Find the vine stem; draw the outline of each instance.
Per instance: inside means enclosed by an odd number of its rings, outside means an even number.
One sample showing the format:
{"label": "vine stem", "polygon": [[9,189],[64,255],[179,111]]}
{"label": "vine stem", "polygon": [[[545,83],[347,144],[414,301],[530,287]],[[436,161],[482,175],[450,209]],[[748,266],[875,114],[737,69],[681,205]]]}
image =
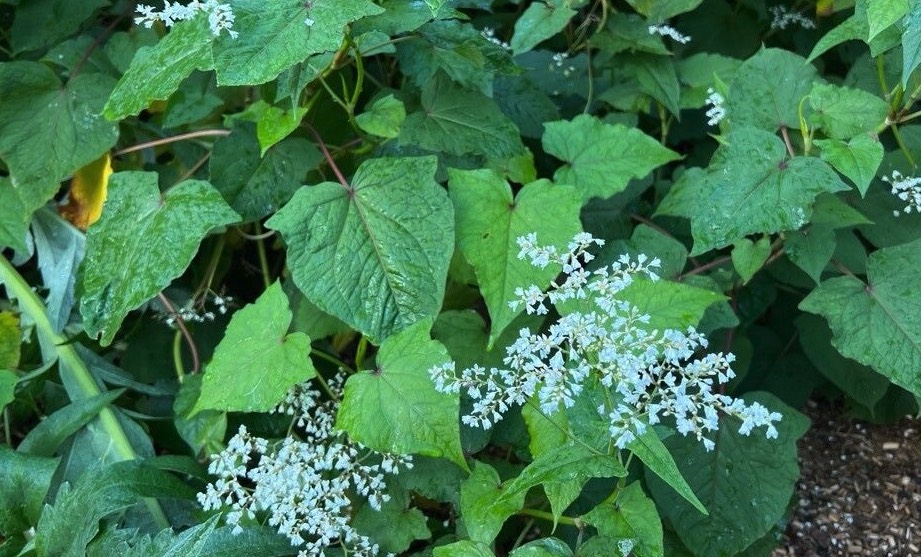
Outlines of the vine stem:
{"label": "vine stem", "polygon": [[197,374],[200,369],[200,361],[198,351],[191,334],[185,324],[184,320],[167,297],[162,292],[158,294],[158,298],[161,302],[174,317],[178,327],[184,337],[192,355],[193,365],[192,374]]}
{"label": "vine stem", "polygon": [[179,141],[201,137],[225,136],[230,135],[231,131],[223,129],[204,129],[150,141],[134,145],[115,152],[113,156],[119,156],[149,148],[172,143]]}
{"label": "vine stem", "polygon": [[795,152],[790,139],[786,126],[781,126],[780,129],[786,148],[791,158],[795,158],[796,156]]}
{"label": "vine stem", "polygon": [[101,32],[94,39],[74,68],[70,74],[69,79],[73,79],[77,76],[88,59],[95,50],[111,33],[115,28],[126,16],[125,14],[120,14]]}
{"label": "vine stem", "polygon": [[345,189],[350,190],[352,189],[348,182],[337,166],[326,145],[322,138],[315,128],[307,122],[303,122],[303,124],[317,142],[325,159],[341,184]]}
{"label": "vine stem", "polygon": [[[551,522],[554,522],[555,518],[553,514],[546,511],[524,508],[517,512],[518,515],[527,516]],[[580,518],[563,515],[556,519],[556,523],[570,525],[581,529],[583,524]]]}
{"label": "vine stem", "polygon": [[[56,331],[49,320],[45,306],[28,284],[7,259],[0,253],[0,283],[4,284],[9,295],[18,299],[20,310],[32,319],[44,350],[54,350],[58,357],[60,374],[63,380],[65,389],[72,400],[79,400],[100,396],[102,390],[84,362],[78,355],[74,346],[69,340]],[[135,452],[115,413],[110,407],[106,406],[99,411],[98,416],[101,426],[111,440],[112,453],[120,460],[137,460],[138,456]],[[146,497],[145,502],[156,524],[162,529],[171,527],[167,517],[157,501]]]}

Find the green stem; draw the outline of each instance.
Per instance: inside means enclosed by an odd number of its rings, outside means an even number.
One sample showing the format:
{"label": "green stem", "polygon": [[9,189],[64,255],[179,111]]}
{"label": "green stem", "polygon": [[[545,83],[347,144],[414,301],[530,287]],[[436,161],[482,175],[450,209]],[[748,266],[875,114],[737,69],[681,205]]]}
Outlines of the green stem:
{"label": "green stem", "polygon": [[918,167],[914,159],[911,155],[909,150],[906,145],[896,124],[892,124],[890,128],[897,143],[899,147],[906,159],[913,168]]}
{"label": "green stem", "polygon": [[182,340],[183,336],[181,331],[177,330],[174,335],[173,347],[172,351],[174,366],[179,384],[183,383],[185,373],[181,355]]}
{"label": "green stem", "polygon": [[[20,310],[31,318],[39,335],[40,340],[46,349],[53,349],[59,359],[59,373],[68,375],[68,381],[63,381],[72,401],[99,396],[102,392],[85,364],[78,355],[74,345],[55,330],[48,317],[45,306],[23,278],[4,256],[0,255],[0,281],[5,285],[9,295],[18,299]],[[111,448],[114,455],[121,460],[134,460],[138,457],[112,409],[107,407],[99,411],[99,419],[103,429],[111,440]],[[144,499],[154,519],[160,528],[169,528],[170,524],[158,502],[154,499]]]}
{"label": "green stem", "polygon": [[261,237],[262,231],[261,227],[258,221],[254,223],[255,234],[258,238],[256,241],[257,250],[264,286],[267,290],[272,284],[265,246],[264,239]]}
{"label": "green stem", "polygon": [[322,388],[332,400],[337,401],[340,399],[332,390],[321,374],[317,373],[315,377],[320,384]]}
{"label": "green stem", "polygon": [[321,351],[314,350],[310,353],[340,368],[351,374],[355,374],[355,370],[350,366],[340,359],[336,357]]}
{"label": "green stem", "polygon": [[[552,513],[535,509],[523,508],[516,513],[519,515],[528,516],[547,521],[554,522],[554,517]],[[581,528],[582,523],[580,519],[576,517],[571,517],[563,515],[556,520],[557,523]]]}
{"label": "green stem", "polygon": [[366,336],[362,336],[360,340],[356,351],[355,362],[355,366],[356,370],[361,369],[366,353],[368,341]]}

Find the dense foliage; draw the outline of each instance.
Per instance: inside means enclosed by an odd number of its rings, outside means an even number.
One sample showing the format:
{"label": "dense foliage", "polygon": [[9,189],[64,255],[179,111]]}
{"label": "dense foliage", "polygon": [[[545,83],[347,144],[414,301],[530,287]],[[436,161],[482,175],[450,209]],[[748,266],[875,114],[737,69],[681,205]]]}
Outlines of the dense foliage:
{"label": "dense foliage", "polygon": [[881,421],[918,411],[921,371],[921,127],[914,123],[921,83],[921,3],[914,0],[309,0],[197,0],[140,5],[124,0],[0,0],[0,319],[0,556],[432,555],[438,557],[767,556],[788,521],[797,468],[796,442],[810,426],[799,410],[810,396],[842,397],[855,415]]}

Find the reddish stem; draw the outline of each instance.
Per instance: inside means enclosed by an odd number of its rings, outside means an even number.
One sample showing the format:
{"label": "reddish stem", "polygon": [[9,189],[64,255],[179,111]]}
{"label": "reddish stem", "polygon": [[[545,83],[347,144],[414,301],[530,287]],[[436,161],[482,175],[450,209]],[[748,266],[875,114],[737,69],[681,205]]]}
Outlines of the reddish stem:
{"label": "reddish stem", "polygon": [[333,171],[340,183],[345,189],[350,190],[352,189],[348,182],[337,166],[326,145],[322,138],[315,128],[307,122],[302,123],[313,136],[321,150],[328,164]]}
{"label": "reddish stem", "polygon": [[182,318],[170,301],[164,294],[159,293],[158,297],[161,302],[175,319],[178,326],[190,350],[193,362],[192,374],[197,374],[200,369],[200,361],[198,351],[193,339]]}

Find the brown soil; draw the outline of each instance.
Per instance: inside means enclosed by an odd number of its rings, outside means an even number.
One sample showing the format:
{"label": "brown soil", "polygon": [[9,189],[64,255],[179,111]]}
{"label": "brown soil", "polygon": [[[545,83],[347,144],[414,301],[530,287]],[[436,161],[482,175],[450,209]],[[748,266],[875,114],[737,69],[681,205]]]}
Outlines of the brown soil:
{"label": "brown soil", "polygon": [[878,425],[846,420],[840,408],[811,403],[807,411],[814,425],[799,443],[801,478],[797,487],[797,505],[781,546],[772,557],[836,557],[840,556],[921,557],[921,421],[907,417],[896,424]]}

